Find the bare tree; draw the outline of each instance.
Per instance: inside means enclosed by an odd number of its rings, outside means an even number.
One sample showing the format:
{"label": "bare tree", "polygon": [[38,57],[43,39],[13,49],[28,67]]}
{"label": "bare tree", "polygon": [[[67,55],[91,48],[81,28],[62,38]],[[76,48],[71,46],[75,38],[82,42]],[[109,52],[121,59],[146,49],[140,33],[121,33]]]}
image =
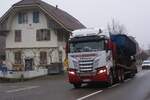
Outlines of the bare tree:
{"label": "bare tree", "polygon": [[150,43],[148,46],[148,54],[150,57]]}
{"label": "bare tree", "polygon": [[108,30],[110,34],[125,34],[126,33],[126,29],[124,25],[123,24],[119,24],[119,22],[118,22],[113,19],[111,23],[109,24],[108,25]]}
{"label": "bare tree", "polygon": [[147,54],[144,50],[140,53],[139,58],[140,56],[142,60],[146,60],[149,56],[148,57],[148,52]]}

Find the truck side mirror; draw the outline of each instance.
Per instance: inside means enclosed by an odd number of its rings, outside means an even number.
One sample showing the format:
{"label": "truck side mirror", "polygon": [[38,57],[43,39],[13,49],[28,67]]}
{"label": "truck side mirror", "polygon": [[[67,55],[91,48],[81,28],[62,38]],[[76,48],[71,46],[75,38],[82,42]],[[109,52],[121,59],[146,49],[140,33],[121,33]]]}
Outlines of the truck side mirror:
{"label": "truck side mirror", "polygon": [[107,53],[110,49],[111,51],[112,45],[112,44],[111,40],[106,40],[105,43],[106,44],[105,49],[106,47],[106,51]]}
{"label": "truck side mirror", "polygon": [[105,40],[105,49],[108,54],[108,40]]}

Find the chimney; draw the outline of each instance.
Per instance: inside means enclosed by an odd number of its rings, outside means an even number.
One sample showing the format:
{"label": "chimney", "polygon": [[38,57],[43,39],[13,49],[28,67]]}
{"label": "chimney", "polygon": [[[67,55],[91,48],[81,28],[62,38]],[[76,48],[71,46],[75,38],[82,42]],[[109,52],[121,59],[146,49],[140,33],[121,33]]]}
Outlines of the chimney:
{"label": "chimney", "polygon": [[58,9],[58,5],[56,5],[56,9]]}

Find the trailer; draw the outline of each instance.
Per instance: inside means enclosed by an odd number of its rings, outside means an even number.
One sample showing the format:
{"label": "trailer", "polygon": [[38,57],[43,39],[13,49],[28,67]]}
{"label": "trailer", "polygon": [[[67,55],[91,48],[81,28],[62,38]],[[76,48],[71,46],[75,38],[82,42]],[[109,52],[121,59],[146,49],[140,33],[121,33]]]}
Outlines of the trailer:
{"label": "trailer", "polygon": [[66,48],[67,57],[68,61],[68,74],[69,82],[74,85],[75,88],[79,88],[84,83],[88,83],[95,82],[99,83],[104,82],[110,85],[117,82],[123,82],[126,76],[127,77],[133,77],[137,72],[137,68],[135,63],[136,61],[135,57],[136,53],[136,43],[128,36],[124,34],[110,35],[105,32],[103,32],[99,29],[79,29],[81,30],[76,30],[71,33],[73,33],[68,42]]}

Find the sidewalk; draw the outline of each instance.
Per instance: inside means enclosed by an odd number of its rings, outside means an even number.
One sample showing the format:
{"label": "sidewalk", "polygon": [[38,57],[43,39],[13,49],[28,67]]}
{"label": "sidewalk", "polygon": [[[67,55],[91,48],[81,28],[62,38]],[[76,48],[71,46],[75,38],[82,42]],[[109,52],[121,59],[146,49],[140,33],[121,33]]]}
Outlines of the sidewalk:
{"label": "sidewalk", "polygon": [[38,70],[28,71],[10,71],[4,72],[0,71],[0,76],[1,80],[2,78],[7,79],[30,79],[38,77],[47,75],[48,74],[48,70],[46,69],[36,69]]}

